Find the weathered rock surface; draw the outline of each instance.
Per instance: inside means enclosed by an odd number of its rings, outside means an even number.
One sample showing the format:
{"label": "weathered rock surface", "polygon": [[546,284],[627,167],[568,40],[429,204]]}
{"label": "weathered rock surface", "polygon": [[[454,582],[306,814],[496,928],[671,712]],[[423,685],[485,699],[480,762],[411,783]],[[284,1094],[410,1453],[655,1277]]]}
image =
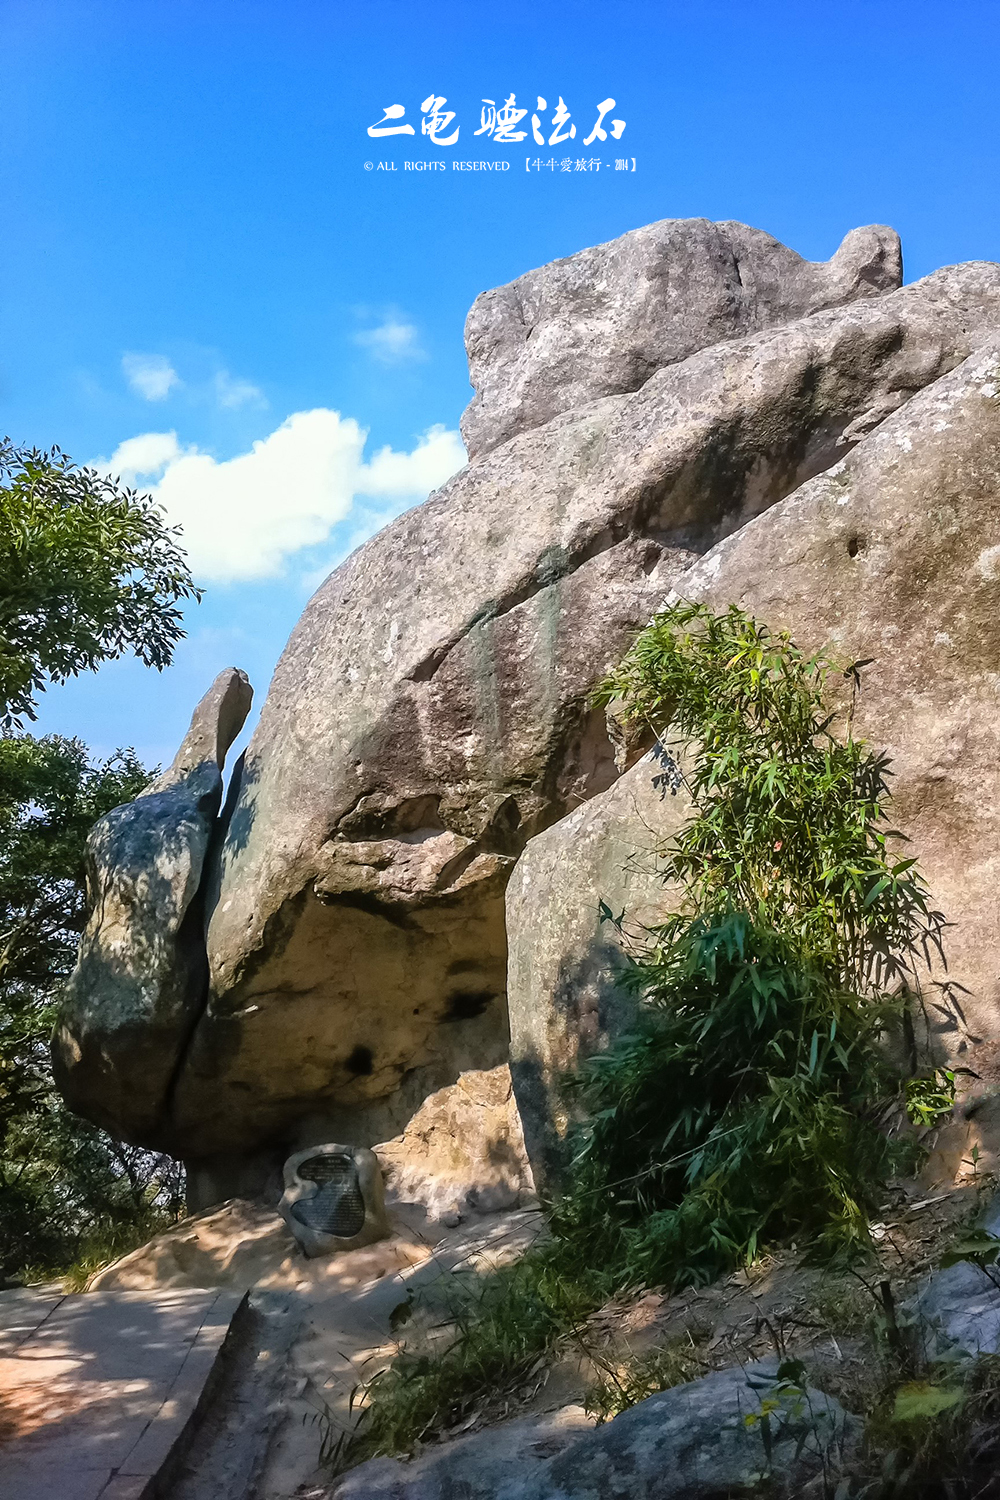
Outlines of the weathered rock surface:
{"label": "weathered rock surface", "polygon": [[[994,1354],[1000,1351],[1000,1289],[993,1278],[999,1274],[996,1267],[990,1267],[992,1275],[968,1261],[933,1272],[914,1301],[912,1309],[926,1353],[945,1355],[959,1351],[965,1355]],[[982,1219],[981,1227],[992,1236],[1000,1236],[1000,1202],[995,1200]]]}
{"label": "weathered rock surface", "polygon": [[[756,536],[761,515],[831,466],[894,411],[959,364],[1000,330],[1000,267],[982,263],[950,268],[895,292],[896,243],[886,231],[857,231],[828,266],[811,266],[750,229],[659,226],[616,251],[608,246],[560,265],[551,287],[565,286],[569,321],[584,318],[585,281],[610,308],[604,336],[588,324],[597,384],[564,385],[565,410],[499,444],[346,560],[310,602],[282,658],[194,900],[211,814],[188,830],[181,783],[169,788],[152,844],[199,851],[167,885],[166,924],[123,919],[112,941],[114,894],[87,934],[59,1049],[63,1081],[74,1104],[104,1124],[188,1158],[199,1204],[247,1190],[243,1168],[257,1151],[262,1183],[285,1153],[328,1139],[368,1145],[398,1133],[431,1092],[507,1060],[505,885],[527,841],[615,782],[614,749],[588,694],[652,613],[727,536]],[[145,827],[154,796],[111,818],[101,858],[108,893],[129,888],[134,828]],[[879,627],[907,632],[937,575],[931,563],[900,570],[917,605],[886,583]],[[793,543],[759,564],[763,617],[795,568]],[[538,373],[565,342],[547,289],[540,305]],[[207,917],[208,999],[194,949],[202,904]],[[551,1072],[571,1028],[537,1055]],[[618,343],[625,363],[600,368],[605,346]],[[655,327],[655,347],[635,354],[644,324]],[[801,590],[807,611],[823,583],[817,576]],[[738,553],[752,582],[756,541]],[[955,660],[954,682],[967,681],[972,659]],[[931,723],[914,697],[911,722]],[[951,487],[956,516],[966,492]],[[676,276],[659,274],[675,254]],[[541,383],[559,386],[555,365]]]}
{"label": "weathered rock surface", "polygon": [[642,947],[648,929],[663,920],[676,898],[664,880],[662,850],[691,814],[691,802],[670,752],[648,753],[613,786],[529,841],[507,888],[508,976],[511,1072],[529,1157],[539,1186],[547,1185],[558,1173],[571,1114],[560,1083],[580,1062],[632,1026],[637,1000],[616,978],[628,952]]}
{"label": "weathered rock surface", "polygon": [[827,1467],[834,1474],[842,1455],[858,1441],[862,1424],[825,1393],[810,1389],[784,1396],[770,1419],[772,1449],[769,1464],[758,1424],[748,1426],[744,1418],[759,1413],[761,1400],[777,1388],[774,1363],[720,1371],[649,1398],[601,1426],[588,1431],[583,1410],[576,1406],[539,1418],[516,1421],[432,1449],[409,1463],[388,1459],[371,1460],[346,1476],[333,1490],[333,1500],[539,1500],[713,1500],[743,1491],[750,1475],[768,1474],[770,1494],[796,1496]]}
{"label": "weathered rock surface", "polygon": [[[966,1076],[961,1101],[952,1118],[936,1129],[931,1140],[929,1153],[920,1170],[920,1183],[930,1192],[992,1179],[1000,1181],[1000,1095],[995,1084],[981,1088]],[[976,1052],[987,1050],[981,1045]]]}
{"label": "weathered rock surface", "polygon": [[704,351],[657,373],[635,395],[607,398],[514,439],[459,475],[425,505],[396,521],[343,564],[309,604],[276,671],[209,892],[210,998],[179,1077],[170,1126],[158,1139],[187,1156],[294,1136],[307,1114],[318,1137],[375,1141],[399,1130],[427,1093],[471,1067],[488,1068],[506,1057],[504,886],[526,839],[614,780],[613,756],[601,719],[585,708],[593,684],[701,552],[828,465],[871,425],[962,358],[1000,320],[1000,268],[974,265],[941,272],[913,286]]}
{"label": "weathered rock surface", "polygon": [[532,271],[478,296],[467,318],[465,337],[474,397],[462,419],[462,434],[472,460],[516,435],[600,397],[637,391],[658,370],[713,344],[900,286],[903,275],[898,235],[881,225],[851,231],[829,263],[809,263],[767,234],[740,223],[693,219],[660,221]]}
{"label": "weathered rock surface", "polygon": [[[676,597],[739,605],[775,628],[788,627],[805,650],[831,647],[847,661],[870,660],[854,721],[855,731],[892,755],[893,825],[904,829],[950,925],[945,934],[947,970],[938,962],[924,977],[931,1028],[945,1053],[988,1083],[997,1073],[996,1017],[1000,1012],[1000,904],[1000,551],[1000,341],[996,341],[908,402],[839,463],[722,542],[674,584]],[[568,1117],[559,1092],[559,1076],[628,1026],[631,1012],[613,981],[616,942],[613,927],[596,925],[598,897],[640,927],[675,899],[645,852],[668,840],[690,810],[685,796],[659,802],[649,761],[644,759],[605,793],[528,843],[507,891],[512,1074],[536,1181],[556,1170]]]}
{"label": "weathered rock surface", "polygon": [[423,1205],[431,1217],[457,1223],[471,1211],[489,1213],[526,1206],[534,1201],[534,1186],[507,1064],[489,1070],[462,1072],[456,1083],[431,1094],[398,1137],[375,1147],[390,1192],[395,1199]]}
{"label": "weathered rock surface", "polygon": [[1000,979],[1000,580],[1000,341],[995,340],[959,368],[910,401],[843,461],[714,549],[675,585],[677,595],[722,606],[733,601],[776,628],[788,627],[805,650],[830,645],[847,661],[870,659],[854,718],[855,731],[892,758],[893,826],[905,830],[938,905],[953,925],[944,934],[948,972],[937,965],[926,993],[933,1029],[950,1056],[971,1066],[985,1083],[996,1074]]}
{"label": "weathered rock surface", "polygon": [[221,800],[223,759],[249,713],[253,693],[245,674],[232,668],[220,674],[195,711],[188,733],[171,766],[136,801],[111,811],[97,823],[87,844],[88,884],[91,911],[54,1044],[56,1079],[70,1106],[125,1137],[140,1140],[155,1137],[160,1129],[171,1081],[204,1001],[208,979],[203,936],[203,909],[198,898],[203,867]]}

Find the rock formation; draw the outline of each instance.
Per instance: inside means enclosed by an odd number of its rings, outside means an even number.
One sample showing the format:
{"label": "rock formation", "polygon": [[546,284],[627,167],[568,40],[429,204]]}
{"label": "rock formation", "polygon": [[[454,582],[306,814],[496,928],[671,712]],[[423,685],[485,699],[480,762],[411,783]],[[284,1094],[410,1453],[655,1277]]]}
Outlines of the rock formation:
{"label": "rock formation", "polygon": [[204,1003],[208,975],[203,936],[204,912],[199,896],[204,864],[221,803],[223,762],[249,711],[253,694],[245,674],[234,669],[221,673],[194,713],[188,733],[170,768],[133,802],[113,810],[97,823],[87,843],[89,913],[54,1050],[57,1082],[71,1106],[116,1133],[139,1140],[158,1138],[176,1069]]}
{"label": "rock formation", "polygon": [[617,982],[626,957],[676,902],[676,893],[664,882],[662,848],[693,812],[676,764],[661,752],[647,754],[612,786],[530,841],[507,888],[508,988],[512,1075],[528,1153],[538,1187],[547,1186],[563,1163],[563,1145],[571,1119],[561,1081],[584,1059],[630,1028],[637,1011],[637,998]]}
{"label": "rock formation", "polygon": [[878,225],[850,232],[829,263],[809,263],[765,233],[742,224],[665,220],[535,270],[477,297],[467,319],[465,337],[474,397],[462,419],[462,432],[470,457],[476,458],[516,435],[599,398],[639,390],[655,372],[707,346],[898,287],[903,279],[900,246],[895,233]]}
{"label": "rock formation", "polygon": [[675,588],[686,597],[721,607],[733,601],[776,628],[788,627],[807,651],[829,644],[846,661],[869,660],[854,719],[855,732],[891,756],[893,825],[905,831],[938,905],[953,924],[945,934],[946,972],[937,965],[928,992],[932,1026],[952,1058],[972,1064],[985,1080],[1000,1059],[1000,907],[996,898],[1000,874],[1000,339],[994,337],[960,367],[912,399],[845,459],[703,558]]}
{"label": "rock formation", "polygon": [[[907,1309],[910,1316],[920,1318],[928,1329],[930,1350],[942,1359],[955,1358],[956,1353],[973,1356],[997,1354],[1000,1350],[1000,1292],[992,1266],[987,1270],[971,1261],[961,1261],[929,1274]],[[987,1234],[1000,1238],[1000,1202],[995,1197],[978,1226]]]}
{"label": "rock formation", "polygon": [[472,1213],[490,1213],[534,1204],[534,1183],[525,1150],[520,1117],[513,1093],[509,1068],[505,1063],[489,1070],[474,1070],[461,1074],[455,1084],[433,1093],[418,1110],[400,1136],[374,1147],[389,1189],[396,1200],[423,1205],[431,1217],[453,1225]]}
{"label": "rock formation", "polygon": [[[854,719],[855,732],[892,756],[893,825],[905,830],[939,905],[953,924],[945,933],[946,968],[935,962],[924,983],[930,1027],[944,1053],[988,1082],[997,1078],[1000,1001],[1000,912],[996,896],[1000,870],[1000,339],[995,337],[952,373],[939,379],[879,426],[848,456],[711,550],[673,585],[673,596],[722,608],[733,602],[774,628],[789,628],[805,651],[830,647],[847,662],[869,660]],[[626,773],[613,789],[530,843],[509,889],[511,1064],[525,1134],[536,1170],[554,1165],[566,1121],[557,1079],[586,1051],[600,1047],[620,1020],[589,1029],[578,1013],[596,983],[607,1007],[619,993],[613,985],[606,927],[598,934],[597,895],[620,903],[642,921],[650,901],[664,911],[673,894],[654,883],[629,892],[624,868],[669,835],[686,808],[677,801],[657,809],[654,768],[645,760]]]}
{"label": "rock formation", "polygon": [[[824,1393],[807,1387],[777,1396],[776,1360],[714,1373],[647,1398],[592,1431],[580,1406],[513,1421],[430,1450],[411,1461],[378,1458],[358,1467],[333,1487],[332,1500],[550,1500],[716,1500],[747,1489],[747,1476],[766,1472],[770,1493],[780,1498],[821,1492],[822,1481],[837,1470],[839,1460],[859,1444],[862,1423]],[[774,1403],[766,1453],[757,1422],[747,1422],[768,1398]]]}
{"label": "rock formation", "polygon": [[[283,655],[202,879],[209,984],[189,983],[182,1002],[115,1002],[117,955],[101,909],[90,924],[58,1048],[63,1085],[74,1104],[112,1127],[190,1159],[204,1201],[246,1189],[231,1177],[255,1150],[274,1156],[326,1139],[369,1145],[399,1131],[431,1091],[507,1059],[505,888],[527,842],[613,784],[619,771],[603,719],[587,702],[593,686],[671,590],[758,604],[761,615],[804,636],[845,629],[856,607],[894,664],[884,690],[904,695],[866,719],[866,730],[905,762],[938,745],[916,783],[934,792],[914,840],[938,879],[935,849],[970,824],[941,811],[955,800],[948,757],[985,769],[993,628],[976,604],[977,645],[962,620],[964,566],[988,585],[996,571],[986,531],[992,415],[965,433],[971,459],[950,450],[937,511],[928,492],[922,522],[907,514],[903,487],[884,542],[859,510],[856,538],[810,531],[802,496],[837,494],[845,527],[862,493],[837,465],[869,434],[863,452],[907,457],[902,441],[937,444],[965,406],[930,408],[981,368],[1000,328],[1000,265],[953,266],[901,289],[897,240],[887,229],[854,230],[829,265],[813,266],[746,226],[671,220],[546,268],[480,299],[469,318],[468,343],[476,394],[465,423],[473,461],[437,493],[356,551],[312,598]],[[950,692],[956,706],[946,745],[930,725]],[[940,894],[965,911],[957,861]],[[917,399],[932,403],[919,430],[905,425]],[[950,563],[931,556],[938,515]],[[924,626],[933,617],[954,648],[935,643]],[[836,570],[809,561],[842,546]],[[957,386],[939,383],[973,354]],[[968,413],[986,412],[982,381]],[[115,849],[101,855],[112,883]],[[824,614],[827,583],[841,590]],[[165,814],[162,848],[176,835]]]}
{"label": "rock formation", "polygon": [[256,733],[209,897],[210,999],[176,1088],[172,1144],[182,1152],[235,1150],[282,1135],[307,1113],[328,1115],[320,1138],[348,1138],[363,1107],[396,1096],[403,1117],[369,1112],[369,1136],[391,1135],[425,1094],[469,1067],[496,1065],[505,1055],[503,890],[526,839],[608,784],[615,774],[606,734],[585,707],[590,688],[695,558],[727,533],[837,459],[847,443],[923,383],[953,366],[1000,313],[1000,271],[969,266],[888,295],[704,351],[658,373],[634,396],[610,397],[512,440],[463,472],[425,505],[401,518],[344,563],[310,603],[279,665]]}

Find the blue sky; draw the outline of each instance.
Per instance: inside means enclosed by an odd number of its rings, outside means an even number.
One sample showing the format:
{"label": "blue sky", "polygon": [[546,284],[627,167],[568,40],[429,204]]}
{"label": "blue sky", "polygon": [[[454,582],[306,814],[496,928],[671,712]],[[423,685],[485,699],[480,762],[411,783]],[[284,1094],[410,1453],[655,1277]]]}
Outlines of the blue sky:
{"label": "blue sky", "polygon": [[[161,676],[127,660],[45,694],[39,729],[81,735],[101,753],[132,743],[148,761],[169,759],[196,699],[223,665],[244,665],[262,699],[273,664],[311,589],[354,544],[462,462],[456,425],[470,394],[462,342],[463,319],[476,293],[551,259],[663,217],[738,218],[771,232],[809,258],[827,258],[851,226],[884,221],[901,231],[908,281],[955,260],[1000,258],[998,107],[1000,0],[989,3],[592,3],[313,3],[309,0],[5,1],[0,8],[3,273],[0,279],[0,427],[18,441],[60,445],[82,462],[102,458],[156,491],[174,519],[186,522],[193,561],[207,589],[173,667]],[[514,96],[550,130],[561,97],[582,140],[608,96],[625,131],[585,149],[602,169],[525,172],[525,158],[582,158],[576,142],[552,148],[475,137],[483,101]],[[427,96],[445,97],[461,135],[448,147],[418,133]],[[372,140],[366,130],[399,102],[418,135]],[[453,171],[460,159],[509,160],[507,173]],[[446,172],[403,171],[406,159],[447,163]],[[636,171],[613,169],[627,154]]]}

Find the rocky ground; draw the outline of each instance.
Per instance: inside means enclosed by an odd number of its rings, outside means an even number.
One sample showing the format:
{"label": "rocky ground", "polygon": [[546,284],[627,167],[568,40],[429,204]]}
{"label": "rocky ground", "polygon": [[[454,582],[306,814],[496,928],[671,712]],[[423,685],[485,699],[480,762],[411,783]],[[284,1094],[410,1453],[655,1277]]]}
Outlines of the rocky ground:
{"label": "rocky ground", "polygon": [[[938,1272],[941,1257],[963,1228],[978,1221],[994,1199],[1000,1140],[1000,1104],[990,1101],[971,1119],[958,1118],[931,1137],[933,1148],[919,1177],[888,1184],[881,1221],[874,1225],[872,1262],[839,1272],[807,1263],[793,1246],[713,1285],[669,1296],[654,1290],[623,1297],[603,1307],[534,1370],[519,1392],[487,1400],[457,1430],[403,1462],[376,1460],[338,1481],[301,1486],[300,1500],[443,1500],[464,1474],[466,1500],[507,1492],[488,1487],[508,1471],[514,1453],[534,1444],[538,1450],[509,1494],[519,1498],[546,1494],[554,1452],[568,1453],[583,1434],[633,1405],[652,1408],[652,1393],[664,1385],[700,1391],[699,1410],[715,1412],[704,1431],[685,1407],[687,1439],[698,1440],[697,1463],[718,1482],[711,1436],[724,1430],[736,1372],[757,1371],[766,1390],[775,1386],[777,1369],[787,1360],[801,1360],[816,1400],[833,1402],[859,1454],[863,1419],[901,1378],[886,1341],[886,1284],[894,1317],[905,1336],[934,1355],[935,1326],[943,1325],[972,1352],[1000,1348],[1000,1295],[973,1266]],[[750,1460],[742,1449],[730,1455],[729,1483]],[[602,1492],[629,1497],[647,1495],[647,1489],[626,1487]],[[677,1495],[702,1494],[689,1473]],[[583,1500],[592,1493],[581,1480],[565,1492]],[[802,1483],[824,1479],[821,1467],[798,1476]],[[410,1337],[410,1348],[429,1335],[418,1328]],[[785,1466],[784,1483],[795,1480],[794,1466]],[[443,1337],[439,1326],[431,1327],[431,1343]],[[751,1401],[760,1399],[750,1386],[742,1399]]]}
{"label": "rocky ground", "polygon": [[[728,1438],[776,1387],[779,1364],[800,1359],[808,1373],[810,1402],[821,1402],[829,1448],[860,1443],[861,1421],[898,1373],[886,1352],[884,1283],[889,1287],[897,1320],[904,1331],[943,1318],[968,1343],[1000,1348],[1000,1297],[971,1266],[936,1273],[942,1253],[993,1198],[1000,1159],[1000,1099],[987,1098],[930,1137],[932,1148],[919,1178],[888,1184],[870,1263],[842,1273],[806,1263],[793,1246],[709,1286],[669,1296],[655,1289],[619,1298],[600,1309],[535,1367],[519,1388],[485,1399],[453,1431],[421,1446],[411,1460],[374,1460],[335,1479],[331,1460],[340,1434],[352,1431],[363,1404],[362,1386],[403,1347],[429,1349],[452,1336],[441,1308],[454,1277],[480,1277],[522,1253],[545,1231],[542,1216],[528,1205],[483,1214],[455,1189],[433,1209],[392,1198],[392,1238],[341,1256],[305,1260],[274,1211],[240,1200],[196,1216],[100,1273],[91,1282],[104,1298],[195,1294],[193,1288],[222,1288],[233,1299],[249,1289],[249,1301],[226,1342],[201,1422],[161,1495],[168,1500],[445,1500],[467,1469],[465,1500],[502,1494],[498,1476],[519,1476],[512,1497],[548,1496],[559,1463],[570,1495],[588,1500],[579,1471],[617,1473],[626,1459],[605,1450],[629,1434],[629,1465],[672,1465],[696,1495],[695,1478],[747,1472],[760,1440],[752,1425],[733,1447]],[[496,1080],[467,1080],[459,1099],[447,1094],[436,1119],[446,1126],[471,1098],[498,1108],[503,1090]],[[435,1154],[435,1112],[428,1108],[413,1161],[423,1163],[427,1193],[442,1163]],[[797,1475],[803,1486],[823,1480],[823,1465],[815,1453],[801,1473],[789,1457],[785,1477]],[[665,1453],[661,1434],[673,1431],[676,1451]],[[647,1451],[650,1423],[658,1434],[656,1455]],[[641,1412],[622,1426],[621,1410]],[[931,1277],[937,1301],[925,1295]]]}
{"label": "rocky ground", "polygon": [[[249,1308],[228,1342],[211,1404],[163,1500],[444,1500],[469,1466],[467,1500],[504,1492],[482,1487],[518,1470],[517,1497],[531,1497],[557,1461],[574,1470],[576,1445],[606,1432],[586,1464],[599,1473],[606,1442],[621,1440],[620,1410],[635,1410],[632,1460],[642,1468],[645,1422],[688,1436],[670,1462],[716,1475],[748,1464],[759,1440],[753,1429],[720,1459],[716,1437],[733,1429],[732,1409],[749,1416],[776,1383],[776,1370],[785,1360],[801,1360],[808,1373],[810,1400],[823,1403],[830,1444],[860,1441],[860,1417],[876,1403],[894,1373],[886,1356],[884,1283],[888,1284],[899,1324],[913,1327],[920,1294],[959,1230],[980,1216],[994,1193],[1000,1157],[1000,1100],[990,1100],[937,1132],[920,1178],[889,1183],[874,1235],[873,1261],[848,1272],[809,1265],[793,1246],[713,1285],[668,1296],[654,1289],[617,1299],[597,1311],[515,1390],[484,1400],[453,1432],[422,1446],[410,1461],[376,1460],[335,1479],[329,1461],[341,1433],[352,1431],[363,1403],[360,1387],[402,1347],[430,1349],[451,1337],[441,1309],[454,1275],[481,1276],[523,1252],[545,1230],[541,1215],[529,1206],[479,1214],[464,1201],[460,1223],[448,1225],[420,1204],[392,1201],[392,1238],[334,1258],[305,1259],[274,1212],[239,1200],[189,1220],[94,1278],[96,1286],[162,1296],[165,1288],[223,1286],[231,1294],[250,1288]],[[930,1311],[946,1319],[971,1318],[987,1340],[1000,1345],[1000,1298],[973,1268],[943,1273],[972,1276]],[[803,1486],[823,1477],[814,1464],[800,1475]],[[434,1132],[429,1129],[423,1147],[432,1168]],[[667,1385],[677,1411],[653,1393]]]}

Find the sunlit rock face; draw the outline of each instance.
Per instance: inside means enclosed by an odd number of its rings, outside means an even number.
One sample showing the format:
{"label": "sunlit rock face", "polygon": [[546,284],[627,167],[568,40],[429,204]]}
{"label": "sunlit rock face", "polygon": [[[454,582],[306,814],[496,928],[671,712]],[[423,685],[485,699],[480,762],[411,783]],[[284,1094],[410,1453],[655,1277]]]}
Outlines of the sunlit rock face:
{"label": "sunlit rock face", "polygon": [[898,235],[881,225],[851,230],[830,262],[810,263],[760,230],[736,222],[716,223],[706,220],[664,220],[529,272],[508,284],[480,294],[467,317],[465,336],[474,396],[462,419],[462,434],[472,460],[511,438],[600,397],[639,390],[654,373],[705,347],[900,286],[902,266]]}
{"label": "sunlit rock face", "polygon": [[[830,651],[844,662],[869,661],[854,710],[853,731],[891,756],[892,824],[910,839],[899,854],[918,857],[937,905],[949,920],[940,953],[919,969],[931,1036],[942,1052],[986,1087],[1000,1080],[1000,570],[1000,339],[994,337],[952,373],[942,377],[885,420],[845,458],[721,542],[675,581],[675,596],[721,610],[733,603],[775,629],[789,629],[801,649]],[[683,788],[671,796],[661,766],[646,756],[605,793],[529,842],[507,890],[512,1076],[536,1179],[549,1181],[563,1163],[568,1121],[560,1077],[629,1026],[629,998],[613,980],[621,945],[617,930],[600,921],[599,900],[627,913],[633,928],[660,920],[679,898],[657,868],[656,850],[691,814]],[[847,707],[848,684],[841,679],[841,710]]]}
{"label": "sunlit rock face", "polygon": [[[899,290],[898,242],[884,229],[853,231],[832,262],[816,267],[747,227],[688,221],[656,226],[531,275],[546,286],[544,377],[554,404],[521,403],[512,429],[500,412],[502,385],[527,390],[536,375],[519,363],[502,316],[492,357],[483,308],[470,321],[470,355],[482,424],[474,461],[424,504],[395,521],[339,566],[309,603],[280,661],[260,720],[208,851],[200,884],[208,981],[170,1034],[170,1080],[155,1079],[146,1123],[129,1131],[197,1162],[227,1162],[331,1140],[370,1145],[397,1133],[427,1096],[469,1070],[495,1068],[507,1058],[505,888],[527,841],[612,785],[618,773],[602,716],[588,708],[590,691],[654,611],[726,540],[745,536],[793,493],[831,468],[906,403],[985,345],[1000,327],[1000,266],[955,266]],[[108,1088],[80,1098],[84,1109],[125,1128],[123,1095]],[[93,965],[74,990],[72,1014],[101,1010],[103,978]],[[654,303],[658,354],[639,382],[633,349]],[[718,267],[728,254],[740,270],[740,287],[721,294]],[[589,318],[607,304],[606,330],[577,316],[586,282]],[[556,377],[560,339],[578,382]],[[561,323],[555,288],[569,287]]]}

